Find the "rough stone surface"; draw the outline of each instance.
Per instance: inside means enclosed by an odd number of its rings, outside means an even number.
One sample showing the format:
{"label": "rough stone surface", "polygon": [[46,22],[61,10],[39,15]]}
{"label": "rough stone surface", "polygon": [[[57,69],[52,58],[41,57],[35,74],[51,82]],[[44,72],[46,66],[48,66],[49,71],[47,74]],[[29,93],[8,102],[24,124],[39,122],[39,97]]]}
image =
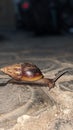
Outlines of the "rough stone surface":
{"label": "rough stone surface", "polygon": [[[26,85],[8,84],[5,86],[0,85],[0,130],[73,130],[73,43],[72,45],[73,40],[72,36],[61,36],[55,37],[53,36],[35,37],[29,33],[21,32],[3,32],[5,36],[9,37],[10,40],[5,39],[7,40],[0,41],[0,67],[1,67],[15,63],[24,62],[31,62],[37,65],[41,70],[45,77],[47,77],[54,78],[59,72],[64,70],[68,70],[69,72],[64,75],[56,82],[55,87],[49,91],[48,87],[44,86]],[[0,84],[4,83],[10,79],[10,77],[1,73],[0,74]]]}

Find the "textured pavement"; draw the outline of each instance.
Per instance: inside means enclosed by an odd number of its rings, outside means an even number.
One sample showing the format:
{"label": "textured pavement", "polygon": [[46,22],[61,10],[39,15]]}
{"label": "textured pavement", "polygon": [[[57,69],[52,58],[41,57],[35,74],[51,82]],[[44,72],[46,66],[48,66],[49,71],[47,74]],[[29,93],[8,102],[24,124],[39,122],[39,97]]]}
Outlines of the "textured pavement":
{"label": "textured pavement", "polygon": [[[12,64],[22,62],[32,62],[32,63],[37,65],[41,70],[46,77],[54,78],[60,71],[68,69],[69,71],[70,72],[64,75],[66,76],[61,77],[59,81],[58,81],[56,85],[60,88],[59,92],[64,91],[66,95],[66,88],[71,94],[71,100],[73,100],[72,93],[71,91],[73,91],[73,37],[72,35],[56,36],[45,36],[37,37],[30,33],[26,32],[18,32],[14,31],[12,32],[2,32],[3,38],[1,38],[0,43],[0,67],[1,67]],[[58,93],[57,89],[56,91],[55,89],[50,92],[50,94],[47,90],[49,89],[45,87],[38,87],[27,85],[24,88],[24,85],[16,85],[10,84],[3,87],[1,85],[0,90],[0,126],[1,128],[5,127],[5,129],[10,127],[14,125],[16,122],[17,117],[18,117],[24,114],[34,115],[38,111],[47,107],[52,107],[55,103],[56,101],[59,102],[59,101],[56,96]],[[5,79],[1,77],[2,72],[0,75],[0,83],[2,82],[6,82],[6,77],[5,75]],[[73,104],[72,103],[71,110],[72,111]],[[55,130],[61,130],[59,129],[52,129]],[[61,106],[62,102],[62,100],[60,103]],[[53,100],[55,99],[56,97],[56,100]],[[72,118],[73,117],[69,118],[72,119]],[[66,108],[66,103],[65,106]],[[71,126],[72,127],[73,129],[73,126]]]}

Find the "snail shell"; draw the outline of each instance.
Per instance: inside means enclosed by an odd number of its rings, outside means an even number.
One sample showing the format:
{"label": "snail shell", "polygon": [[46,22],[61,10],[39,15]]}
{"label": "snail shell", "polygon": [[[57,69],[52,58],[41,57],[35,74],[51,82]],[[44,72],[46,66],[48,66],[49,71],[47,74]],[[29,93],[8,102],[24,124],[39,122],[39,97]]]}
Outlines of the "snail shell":
{"label": "snail shell", "polygon": [[43,78],[43,75],[39,68],[37,66],[30,63],[21,63],[19,64],[15,64],[1,68],[1,71],[10,76],[14,79],[16,80],[23,81],[35,81],[40,79]]}

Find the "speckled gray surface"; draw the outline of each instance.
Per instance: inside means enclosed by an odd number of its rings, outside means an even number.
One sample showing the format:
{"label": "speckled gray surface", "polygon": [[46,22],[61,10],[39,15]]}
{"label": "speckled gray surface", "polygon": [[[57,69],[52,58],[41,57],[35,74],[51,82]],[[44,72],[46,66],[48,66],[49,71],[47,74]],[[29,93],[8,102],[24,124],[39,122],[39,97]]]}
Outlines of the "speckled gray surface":
{"label": "speckled gray surface", "polygon": [[[61,109],[68,107],[68,101],[66,101],[66,105],[62,103],[65,103],[64,97],[61,96],[69,96],[69,100],[72,101],[73,99],[73,93],[72,95],[73,87],[73,37],[72,35],[62,36],[50,36],[36,37],[30,34],[31,33],[21,32],[5,32],[1,33],[3,34],[8,38],[4,40],[1,39],[0,44],[0,67],[1,67],[15,63],[24,62],[31,62],[39,67],[45,76],[46,77],[54,78],[57,73],[62,70],[67,69],[70,71],[66,74],[57,81],[56,86],[55,88],[48,92],[48,88],[44,86],[43,90],[42,87],[35,86],[35,85],[32,87],[28,85],[14,85],[10,84],[5,86],[4,87],[0,86],[0,127],[6,129],[11,127],[16,123],[16,119],[20,116],[24,114],[33,115],[42,109],[47,108],[47,107],[52,108],[53,105],[57,105],[55,103],[59,104],[59,107],[61,107]],[[67,121],[67,116],[66,119],[59,115],[61,119],[55,119],[54,126],[51,130],[58,130],[62,129],[62,124],[66,125],[66,122],[70,125]],[[70,108],[70,113],[69,118],[72,122],[72,117],[71,113],[73,112],[72,108],[73,106],[73,102],[71,105],[69,102]],[[6,79],[2,79],[0,74],[0,82],[5,82]],[[67,87],[68,91],[65,91]],[[49,128],[45,130],[50,130]],[[59,97],[56,96],[59,94]]]}

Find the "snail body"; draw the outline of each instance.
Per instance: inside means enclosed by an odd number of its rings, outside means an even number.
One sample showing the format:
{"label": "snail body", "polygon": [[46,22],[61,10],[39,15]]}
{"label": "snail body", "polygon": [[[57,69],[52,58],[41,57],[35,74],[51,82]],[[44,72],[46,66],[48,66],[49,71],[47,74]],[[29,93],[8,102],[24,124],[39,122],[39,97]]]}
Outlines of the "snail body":
{"label": "snail body", "polygon": [[61,72],[57,77],[53,79],[45,78],[41,71],[40,70],[37,66],[30,63],[18,63],[20,64],[15,64],[1,68],[0,70],[11,77],[13,77],[11,78],[20,83],[22,82],[25,83],[33,83],[37,84],[46,85],[50,87],[48,88],[53,88],[55,85],[56,80],[62,76],[63,74],[67,72],[68,71]]}

